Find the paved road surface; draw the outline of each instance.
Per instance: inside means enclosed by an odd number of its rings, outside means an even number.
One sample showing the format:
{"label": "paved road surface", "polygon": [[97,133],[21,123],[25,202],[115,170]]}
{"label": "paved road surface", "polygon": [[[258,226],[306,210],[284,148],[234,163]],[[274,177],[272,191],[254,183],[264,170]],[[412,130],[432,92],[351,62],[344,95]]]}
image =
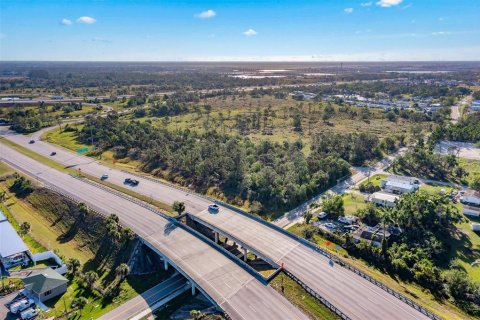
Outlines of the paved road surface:
{"label": "paved road surface", "polygon": [[69,175],[49,168],[42,164],[0,143],[0,155],[5,159],[12,162],[24,172],[31,176],[37,176],[64,191],[74,193],[75,197],[86,203],[92,208],[101,212],[114,213],[118,215],[122,224],[129,227],[137,234],[157,249],[189,276],[224,310],[234,319],[307,319],[305,315],[272,288],[261,283],[236,263],[188,232],[181,228],[177,228],[164,218],[132,202],[84,182]]}
{"label": "paved road surface", "polygon": [[166,280],[120,306],[99,318],[99,320],[123,320],[128,319],[150,308],[157,302],[176,291],[181,289],[187,285],[188,286],[186,278],[177,273]]}
{"label": "paved road surface", "polygon": [[444,155],[450,154],[450,150],[452,150],[453,154],[457,155],[457,149],[459,157],[473,160],[480,160],[480,148],[476,147],[474,143],[461,142],[449,141],[441,141],[435,148],[435,152]]}
{"label": "paved road surface", "polygon": [[[196,195],[145,179],[139,178],[140,184],[135,191],[152,197],[166,203],[171,203],[175,200],[180,200],[185,202],[188,212],[195,214],[208,220],[213,225],[230,233],[259,251],[272,260],[285,263],[286,268],[340,309],[354,319],[390,319],[394,320],[425,319],[425,316],[376,286],[347,270],[338,266],[330,267],[326,258],[295,240],[265,225],[222,207],[218,215],[206,215],[204,210],[210,201]],[[130,175],[123,172],[105,167],[89,158],[75,155],[68,151],[39,141],[34,144],[27,144],[30,138],[18,135],[13,135],[8,138],[31,149],[48,156],[53,149],[57,151],[56,160],[68,165],[76,165],[82,168],[83,172],[98,176],[107,171],[110,175],[109,181],[113,183],[122,184],[124,179]],[[377,166],[381,168],[390,159],[386,159]]]}

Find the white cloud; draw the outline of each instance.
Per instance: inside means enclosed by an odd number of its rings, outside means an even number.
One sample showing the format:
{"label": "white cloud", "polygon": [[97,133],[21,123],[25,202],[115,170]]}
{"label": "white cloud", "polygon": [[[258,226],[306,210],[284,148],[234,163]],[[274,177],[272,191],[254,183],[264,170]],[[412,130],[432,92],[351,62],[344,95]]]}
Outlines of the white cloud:
{"label": "white cloud", "polygon": [[209,9],[209,10],[204,11],[194,16],[198,17],[196,18],[206,19],[211,18],[216,16],[216,12],[213,10]]}
{"label": "white cloud", "polygon": [[249,28],[251,29],[249,29],[242,33],[246,36],[248,36],[248,37],[257,35],[257,32],[253,29]]}
{"label": "white cloud", "polygon": [[68,19],[64,18],[61,20],[61,24],[63,25],[67,25],[65,26],[70,25],[72,24],[72,21]]}
{"label": "white cloud", "polygon": [[367,2],[362,2],[361,5],[363,7],[368,7],[372,6],[373,2],[371,1]]}
{"label": "white cloud", "polygon": [[353,13],[354,9],[352,8],[345,8],[344,11],[345,13],[349,14]]}
{"label": "white cloud", "polygon": [[376,4],[382,7],[389,7],[396,6],[403,2],[403,0],[381,0],[376,3]]}
{"label": "white cloud", "polygon": [[77,20],[78,23],[91,24],[95,23],[96,21],[97,20],[92,17],[86,16],[82,16],[81,18],[80,16]]}

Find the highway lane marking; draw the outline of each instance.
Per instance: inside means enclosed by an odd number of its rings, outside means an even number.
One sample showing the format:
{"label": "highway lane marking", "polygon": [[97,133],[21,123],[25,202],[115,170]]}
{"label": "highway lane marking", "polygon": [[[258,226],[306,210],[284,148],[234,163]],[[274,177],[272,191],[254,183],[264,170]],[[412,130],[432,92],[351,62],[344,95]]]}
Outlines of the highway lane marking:
{"label": "highway lane marking", "polygon": [[[148,299],[171,287],[184,279],[181,278],[179,279],[178,279],[174,282],[170,284],[169,284],[165,287],[160,288],[159,287],[160,291],[156,291],[146,297],[139,296],[133,299],[141,299],[143,298],[144,301],[139,301],[121,312],[116,314],[113,318],[107,318],[110,319],[115,319],[119,316],[122,315],[141,304],[144,302],[147,303],[147,308],[150,308],[150,303],[147,302]],[[118,307],[120,308],[128,304],[128,302],[123,305]],[[158,299],[152,303],[152,305],[157,301],[160,299]],[[115,310],[115,309],[111,311],[108,313],[116,311]],[[165,280],[166,281],[172,280],[170,279],[172,278]],[[163,285],[162,284],[161,282],[158,286],[159,286]],[[107,315],[102,316],[103,317]],[[150,288],[153,289],[155,288]]]}

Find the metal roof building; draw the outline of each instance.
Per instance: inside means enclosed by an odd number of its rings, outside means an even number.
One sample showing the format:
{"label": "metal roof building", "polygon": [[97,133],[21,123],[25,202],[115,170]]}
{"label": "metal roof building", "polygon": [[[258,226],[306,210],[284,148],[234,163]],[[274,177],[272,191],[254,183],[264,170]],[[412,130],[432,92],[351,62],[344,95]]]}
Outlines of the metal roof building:
{"label": "metal roof building", "polygon": [[28,256],[29,252],[27,247],[21,238],[7,219],[0,209],[0,259],[4,264],[8,264],[5,259],[16,255],[26,253]]}

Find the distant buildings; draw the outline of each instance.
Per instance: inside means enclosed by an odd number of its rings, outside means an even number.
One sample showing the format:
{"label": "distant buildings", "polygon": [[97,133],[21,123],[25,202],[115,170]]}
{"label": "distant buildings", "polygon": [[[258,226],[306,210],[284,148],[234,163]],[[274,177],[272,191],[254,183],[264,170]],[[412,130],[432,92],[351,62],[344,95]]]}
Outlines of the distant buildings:
{"label": "distant buildings", "polygon": [[294,91],[292,95],[293,99],[299,101],[311,100],[315,98],[317,95],[318,94],[304,92],[302,91]]}
{"label": "distant buildings", "polygon": [[31,254],[30,252],[21,238],[12,226],[5,216],[1,210],[0,212],[0,268],[4,268],[7,269],[19,265],[24,265],[28,264],[31,259]]}
{"label": "distant buildings", "polygon": [[480,111],[480,100],[475,100],[477,101],[473,101],[470,106],[472,110],[476,111]]}

